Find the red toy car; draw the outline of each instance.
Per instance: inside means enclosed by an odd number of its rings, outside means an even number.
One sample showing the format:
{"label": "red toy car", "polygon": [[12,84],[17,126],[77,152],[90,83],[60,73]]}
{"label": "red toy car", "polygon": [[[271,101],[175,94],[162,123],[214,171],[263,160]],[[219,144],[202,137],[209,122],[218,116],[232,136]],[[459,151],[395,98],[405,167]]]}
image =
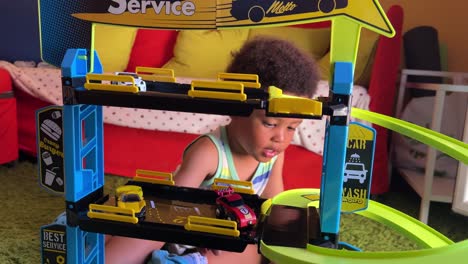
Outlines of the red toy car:
{"label": "red toy car", "polygon": [[232,221],[236,221],[239,229],[251,226],[254,226],[257,222],[256,214],[249,206],[244,203],[242,196],[236,193],[233,193],[232,188],[227,189],[218,191],[219,196],[216,200],[217,207],[216,210],[216,216],[219,218],[225,218]]}

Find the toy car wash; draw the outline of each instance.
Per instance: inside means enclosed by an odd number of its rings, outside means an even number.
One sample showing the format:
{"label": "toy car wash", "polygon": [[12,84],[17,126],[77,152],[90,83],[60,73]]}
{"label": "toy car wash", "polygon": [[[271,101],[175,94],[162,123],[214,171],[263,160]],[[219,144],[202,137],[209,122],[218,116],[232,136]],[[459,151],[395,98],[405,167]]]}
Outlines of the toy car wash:
{"label": "toy car wash", "polygon": [[216,214],[217,218],[225,218],[225,219],[237,222],[239,229],[255,226],[257,222],[257,218],[255,213],[244,201],[241,195],[233,191],[232,187],[228,187],[228,188],[217,190],[217,194],[220,196],[216,200]]}

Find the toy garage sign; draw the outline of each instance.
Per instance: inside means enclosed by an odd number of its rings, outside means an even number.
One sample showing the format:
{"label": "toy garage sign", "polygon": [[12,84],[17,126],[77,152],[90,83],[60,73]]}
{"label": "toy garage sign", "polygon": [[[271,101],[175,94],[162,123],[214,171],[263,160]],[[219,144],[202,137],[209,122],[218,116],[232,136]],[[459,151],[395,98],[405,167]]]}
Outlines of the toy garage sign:
{"label": "toy garage sign", "polygon": [[52,192],[59,194],[64,194],[64,168],[63,164],[64,160],[63,145],[62,111],[62,107],[58,106],[51,106],[39,110],[36,114],[37,126],[37,146],[38,164],[40,183],[43,187]]}
{"label": "toy garage sign", "polygon": [[355,20],[364,22],[369,27],[387,34],[391,34],[393,30],[390,24],[385,19],[384,13],[379,7],[375,0],[361,0],[357,1],[343,0],[264,0],[260,1],[254,0],[197,0],[175,1],[141,0],[100,0],[104,3],[99,13],[91,9],[87,12],[72,14],[77,18],[93,22],[122,25],[130,25],[146,27],[187,29],[208,29],[228,27],[253,26],[276,24],[293,24],[323,21],[335,16],[346,16]]}
{"label": "toy garage sign", "polygon": [[51,264],[66,264],[66,245],[67,247],[66,238],[66,226],[59,224],[54,224],[50,225],[41,227],[41,242],[42,252],[41,250],[42,258],[42,263]]}
{"label": "toy garage sign", "polygon": [[[223,0],[96,0],[77,0],[71,1],[39,0],[39,7],[41,47],[42,60],[59,67],[67,48],[74,47],[92,49],[92,23],[99,23],[116,25],[166,29],[220,29],[244,27],[271,26],[279,26],[326,21],[338,22],[332,24],[334,32],[338,42],[343,42],[338,37],[344,38],[349,45],[351,50],[341,50],[343,45],[337,47],[331,46],[333,56],[331,61],[354,61],[353,57],[356,52],[354,43],[359,39],[360,28],[363,27],[389,37],[394,35],[395,31],[377,0]],[[349,56],[341,56],[342,53]]]}
{"label": "toy garage sign", "polygon": [[370,189],[375,141],[375,135],[376,133],[374,129],[358,123],[351,123],[349,126],[348,139],[348,143],[346,151],[343,179],[342,207],[341,212],[352,212],[366,209],[370,193]]}

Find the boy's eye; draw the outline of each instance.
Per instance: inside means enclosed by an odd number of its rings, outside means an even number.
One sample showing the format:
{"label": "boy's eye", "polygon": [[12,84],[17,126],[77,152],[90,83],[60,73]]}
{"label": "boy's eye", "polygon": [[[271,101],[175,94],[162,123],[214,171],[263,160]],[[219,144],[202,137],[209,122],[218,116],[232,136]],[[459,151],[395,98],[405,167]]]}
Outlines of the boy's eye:
{"label": "boy's eye", "polygon": [[263,121],[263,125],[266,127],[267,127],[271,128],[275,126],[275,124],[265,121]]}
{"label": "boy's eye", "polygon": [[293,131],[297,130],[296,129],[296,127],[288,127],[288,130]]}

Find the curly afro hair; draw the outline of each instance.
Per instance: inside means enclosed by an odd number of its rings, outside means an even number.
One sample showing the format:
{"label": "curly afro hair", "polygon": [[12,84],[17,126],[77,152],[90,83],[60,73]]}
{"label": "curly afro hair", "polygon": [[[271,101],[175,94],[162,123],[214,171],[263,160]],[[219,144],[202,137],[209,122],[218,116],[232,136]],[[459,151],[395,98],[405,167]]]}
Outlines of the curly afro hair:
{"label": "curly afro hair", "polygon": [[233,54],[233,59],[227,69],[227,72],[234,73],[243,73],[258,74],[262,88],[266,89],[270,86],[275,86],[281,89],[286,93],[300,96],[311,97],[316,89],[320,76],[315,60],[294,45],[288,41],[270,37],[263,36],[259,36],[246,42],[238,52]]}

